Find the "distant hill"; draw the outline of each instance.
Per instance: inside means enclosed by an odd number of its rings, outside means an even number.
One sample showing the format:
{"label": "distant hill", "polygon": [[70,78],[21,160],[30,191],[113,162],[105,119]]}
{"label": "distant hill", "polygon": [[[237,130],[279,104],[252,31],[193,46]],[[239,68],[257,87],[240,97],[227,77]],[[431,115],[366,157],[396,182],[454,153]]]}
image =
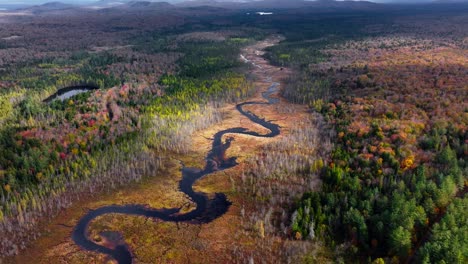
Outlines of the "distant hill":
{"label": "distant hill", "polygon": [[60,2],[49,2],[41,5],[35,6],[34,7],[34,8],[39,9],[56,10],[57,10],[74,7],[74,5],[64,3]]}
{"label": "distant hill", "polygon": [[234,8],[253,8],[257,7],[264,8],[282,8],[299,7],[307,5],[307,2],[302,0],[270,0],[252,1],[246,2],[248,1],[230,1],[202,0],[191,0],[185,1],[175,5],[182,7],[190,7],[209,6],[213,7]]}
{"label": "distant hill", "polygon": [[129,0],[102,0],[86,5],[86,7],[97,8],[108,8],[118,6],[120,6],[128,3],[132,1]]}
{"label": "distant hill", "polygon": [[165,10],[175,8],[175,7],[167,2],[144,1],[143,1],[131,1],[124,3],[107,8],[108,11],[114,10],[125,11],[125,10],[132,11],[152,11]]}
{"label": "distant hill", "polygon": [[361,10],[371,10],[380,8],[386,4],[378,4],[373,2],[367,1],[344,1],[324,0],[320,0],[318,1],[314,1],[310,2],[309,6],[314,7],[318,9],[340,9]]}
{"label": "distant hill", "polygon": [[133,1],[126,4],[126,6],[133,8],[169,8],[174,6],[172,5],[167,2],[160,2],[142,1]]}
{"label": "distant hill", "polygon": [[231,7],[231,5],[235,4],[239,4],[235,2],[223,2],[212,0],[188,0],[190,1],[186,1],[180,2],[176,4],[175,5],[179,7],[201,7],[205,6],[214,7],[220,7],[222,6],[227,7]]}
{"label": "distant hill", "polygon": [[32,12],[30,13],[37,14],[42,13],[59,11],[68,10],[75,8],[76,8],[76,6],[71,4],[68,4],[60,2],[50,2],[42,5],[38,5],[24,8],[19,10],[25,11]]}
{"label": "distant hill", "polygon": [[134,0],[100,0],[100,1],[87,5],[87,7],[94,8],[113,8],[124,9],[128,8],[135,9],[141,9],[148,8],[146,9],[163,8],[168,8],[173,7],[172,5],[167,2],[154,0],[140,0],[142,1]]}
{"label": "distant hill", "polygon": [[130,1],[126,0],[99,0],[101,1],[96,1],[98,2],[91,4],[94,5],[103,6],[123,4]]}
{"label": "distant hill", "polygon": [[375,3],[364,1],[345,1],[323,0],[314,1],[294,0],[276,0],[244,1],[232,1],[202,0],[189,0],[176,4],[177,6],[184,7],[188,7],[207,6],[228,8],[241,9],[268,8],[270,9],[303,8],[332,9],[338,8],[343,9],[349,8],[354,9],[371,9],[381,5]]}

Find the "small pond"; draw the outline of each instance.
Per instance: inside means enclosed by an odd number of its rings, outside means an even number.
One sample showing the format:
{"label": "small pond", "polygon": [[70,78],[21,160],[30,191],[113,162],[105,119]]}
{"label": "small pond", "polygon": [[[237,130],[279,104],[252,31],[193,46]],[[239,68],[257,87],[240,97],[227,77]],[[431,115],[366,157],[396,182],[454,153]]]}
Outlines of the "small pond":
{"label": "small pond", "polygon": [[98,89],[98,87],[94,86],[69,86],[71,87],[67,87],[60,89],[55,93],[44,100],[45,104],[55,100],[60,100],[62,101],[70,98],[78,94],[83,93],[89,91]]}

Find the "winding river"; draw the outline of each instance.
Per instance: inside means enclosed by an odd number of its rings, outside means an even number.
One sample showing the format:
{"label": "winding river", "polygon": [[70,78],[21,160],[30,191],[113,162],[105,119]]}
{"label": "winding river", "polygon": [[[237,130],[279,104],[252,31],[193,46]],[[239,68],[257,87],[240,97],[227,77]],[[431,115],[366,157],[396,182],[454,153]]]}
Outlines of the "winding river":
{"label": "winding river", "polygon": [[280,99],[271,97],[275,93],[279,90],[279,83],[272,82],[270,77],[265,80],[272,83],[267,90],[262,93],[262,97],[267,101],[248,101],[236,105],[236,109],[244,116],[253,122],[262,126],[271,131],[265,134],[261,134],[242,127],[237,127],[231,128],[217,132],[214,136],[211,150],[207,153],[205,167],[201,169],[197,168],[189,168],[184,166],[181,170],[182,178],[179,184],[180,191],[186,194],[196,205],[195,209],[186,213],[180,213],[180,208],[166,209],[155,209],[142,205],[137,204],[119,205],[111,205],[98,208],[90,211],[79,220],[72,234],[72,238],[75,243],[85,250],[94,251],[111,256],[121,264],[132,263],[132,254],[127,245],[119,245],[112,249],[98,244],[91,240],[87,235],[88,226],[94,219],[100,216],[113,213],[148,217],[171,222],[184,222],[194,224],[201,224],[210,222],[226,213],[231,204],[224,193],[216,193],[214,198],[210,199],[206,193],[193,191],[193,184],[198,180],[208,175],[213,172],[227,169],[237,165],[236,157],[226,158],[225,156],[226,150],[230,147],[233,137],[227,137],[223,142],[223,136],[227,134],[241,134],[259,137],[274,137],[280,134],[280,126],[266,120],[247,110],[242,107],[249,105],[265,105],[278,103]]}

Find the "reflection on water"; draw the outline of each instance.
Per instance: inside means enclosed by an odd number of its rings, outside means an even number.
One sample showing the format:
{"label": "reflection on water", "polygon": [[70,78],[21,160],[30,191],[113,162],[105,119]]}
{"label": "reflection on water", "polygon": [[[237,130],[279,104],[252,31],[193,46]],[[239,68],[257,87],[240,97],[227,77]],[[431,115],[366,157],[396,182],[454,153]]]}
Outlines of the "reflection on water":
{"label": "reflection on water", "polygon": [[59,95],[54,99],[59,100],[63,100],[68,99],[78,94],[83,93],[88,91],[90,90],[82,89],[78,89],[76,90],[68,91],[61,95]]}
{"label": "reflection on water", "polygon": [[72,97],[79,94],[89,91],[98,89],[98,87],[92,86],[72,86],[70,87],[62,88],[52,95],[44,100],[43,102],[48,103],[55,100],[59,100],[63,101]]}

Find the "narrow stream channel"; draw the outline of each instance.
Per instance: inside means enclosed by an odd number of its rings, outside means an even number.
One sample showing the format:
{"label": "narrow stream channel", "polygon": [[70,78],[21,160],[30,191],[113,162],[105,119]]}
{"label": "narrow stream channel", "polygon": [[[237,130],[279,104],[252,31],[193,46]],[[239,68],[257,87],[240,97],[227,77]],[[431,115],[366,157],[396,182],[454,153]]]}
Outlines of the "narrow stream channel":
{"label": "narrow stream channel", "polygon": [[157,209],[149,208],[143,205],[136,204],[122,205],[111,205],[98,208],[90,211],[79,220],[72,234],[72,238],[75,243],[85,250],[94,251],[108,255],[117,260],[119,264],[125,264],[132,263],[132,254],[128,246],[124,245],[117,246],[113,249],[105,247],[96,243],[86,236],[89,224],[96,218],[103,215],[114,213],[155,218],[171,222],[185,222],[195,224],[201,224],[210,222],[226,213],[232,203],[227,200],[226,194],[220,193],[216,193],[213,199],[209,199],[207,194],[193,191],[193,185],[196,181],[213,172],[220,171],[233,167],[237,165],[236,157],[225,158],[225,152],[230,146],[233,138],[227,137],[223,143],[223,136],[227,134],[241,134],[259,137],[274,137],[280,134],[280,126],[261,118],[248,110],[244,110],[242,106],[251,105],[262,105],[275,104],[279,102],[278,98],[270,97],[279,90],[279,83],[273,82],[269,76],[266,81],[272,82],[270,86],[262,95],[266,102],[256,101],[250,101],[241,103],[236,105],[236,109],[243,115],[253,122],[266,128],[271,131],[266,134],[260,134],[242,127],[235,127],[220,131],[215,134],[210,152],[206,155],[206,163],[204,169],[194,168],[182,167],[182,178],[179,184],[180,191],[189,196],[192,201],[196,204],[196,209],[183,214],[179,213],[181,208],[165,209]]}

